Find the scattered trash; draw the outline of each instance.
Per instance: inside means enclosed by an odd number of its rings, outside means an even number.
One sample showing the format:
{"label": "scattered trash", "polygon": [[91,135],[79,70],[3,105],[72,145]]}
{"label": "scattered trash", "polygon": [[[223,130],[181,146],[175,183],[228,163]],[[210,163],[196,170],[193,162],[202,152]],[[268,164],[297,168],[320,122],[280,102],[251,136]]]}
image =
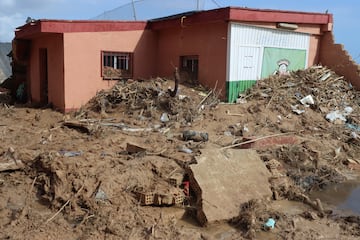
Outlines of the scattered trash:
{"label": "scattered trash", "polygon": [[292,111],[299,115],[305,112],[305,110],[301,110],[297,109],[298,105],[291,105]]}
{"label": "scattered trash", "polygon": [[243,129],[243,134],[245,131],[245,133],[249,132],[249,127],[248,129],[247,125],[244,125],[242,131]]}
{"label": "scattered trash", "polygon": [[178,96],[179,100],[183,100],[188,97],[185,95],[183,95],[179,94]]}
{"label": "scattered trash", "polygon": [[331,112],[326,115],[326,119],[333,123],[342,123],[336,120],[339,120],[343,122],[347,121],[346,120],[346,119],[342,113],[340,111],[336,110]]}
{"label": "scattered trash", "polygon": [[96,193],[95,195],[95,199],[97,200],[101,200],[104,201],[108,199],[108,198],[105,192],[99,188]]}
{"label": "scattered trash", "polygon": [[327,80],[331,75],[331,72],[329,71],[325,71],[327,72],[323,75],[321,77],[319,80],[320,82],[323,81]]}
{"label": "scattered trash", "polygon": [[339,156],[341,151],[341,147],[339,147],[334,150],[335,154],[334,159],[338,157]]}
{"label": "scattered trash", "polygon": [[353,108],[348,106],[349,107],[345,107],[343,111],[337,110],[331,112],[326,115],[326,119],[333,123],[338,124],[342,124],[346,122],[347,121],[346,116],[353,112]]}
{"label": "scattered trash", "polygon": [[180,146],[179,145],[178,150],[181,152],[187,153],[190,154],[194,152],[189,148],[183,145],[184,146]]}
{"label": "scattered trash", "polygon": [[168,122],[169,120],[169,115],[166,113],[162,113],[161,118],[160,116],[160,121],[164,123]]}
{"label": "scattered trash", "polygon": [[265,230],[269,230],[274,229],[276,222],[273,218],[269,218],[265,224],[263,225]]}
{"label": "scattered trash", "polygon": [[60,149],[59,154],[65,157],[73,157],[80,156],[84,153],[81,151],[71,151],[61,150]]}
{"label": "scattered trash", "polygon": [[313,98],[312,95],[307,95],[307,96],[301,99],[300,101],[304,106],[313,105],[315,103]]}
{"label": "scattered trash", "polygon": [[354,139],[360,139],[360,135],[359,135],[355,132],[351,132],[350,136]]}
{"label": "scattered trash", "polygon": [[224,136],[232,136],[232,133],[229,131],[224,131]]}
{"label": "scattered trash", "polygon": [[346,127],[348,127],[350,129],[355,130],[360,132],[360,126],[348,123],[346,123]]}
{"label": "scattered trash", "polygon": [[208,133],[195,131],[193,130],[187,130],[183,131],[183,140],[188,141],[186,140],[191,140],[199,142],[202,141],[208,141],[209,137],[208,138]]}

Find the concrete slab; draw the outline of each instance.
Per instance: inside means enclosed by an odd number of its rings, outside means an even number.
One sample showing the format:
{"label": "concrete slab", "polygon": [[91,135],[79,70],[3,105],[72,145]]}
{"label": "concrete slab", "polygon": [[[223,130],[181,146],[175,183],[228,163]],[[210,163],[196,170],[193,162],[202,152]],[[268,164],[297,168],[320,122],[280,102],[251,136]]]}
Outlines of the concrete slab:
{"label": "concrete slab", "polygon": [[255,150],[247,149],[229,149],[225,150],[213,149],[207,149],[202,151],[202,155],[196,158],[198,163],[189,166],[190,188],[194,191],[197,196],[197,201],[196,205],[197,211],[197,217],[200,223],[204,225],[208,222],[227,220],[232,218],[238,215],[242,204],[252,199],[261,199],[271,197],[272,194],[268,180],[270,174],[265,165]]}

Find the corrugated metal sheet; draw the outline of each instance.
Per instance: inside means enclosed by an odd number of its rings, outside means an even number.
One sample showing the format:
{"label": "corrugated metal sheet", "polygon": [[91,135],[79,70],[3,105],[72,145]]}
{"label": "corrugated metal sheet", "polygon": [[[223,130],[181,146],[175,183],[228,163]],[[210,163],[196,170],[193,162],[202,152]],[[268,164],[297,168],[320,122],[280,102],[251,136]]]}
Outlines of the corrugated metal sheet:
{"label": "corrugated metal sheet", "polygon": [[259,46],[275,47],[295,49],[308,49],[309,45],[309,34],[294,32],[287,31],[276,29],[271,29],[263,28],[235,23],[231,23],[231,40],[233,44],[240,46],[252,45]]}
{"label": "corrugated metal sheet", "polygon": [[[228,40],[228,50],[227,83],[227,97],[229,102],[236,100],[238,93],[243,91],[252,86],[256,80],[261,79],[261,72],[263,61],[264,49],[269,47],[274,48],[288,49],[305,50],[307,56],[310,40],[310,36],[309,34],[286,31],[275,29],[264,28],[236,23],[229,23]],[[306,62],[304,68],[307,64]]]}
{"label": "corrugated metal sheet", "polygon": [[8,56],[6,55],[11,51],[12,45],[11,47],[11,43],[0,43],[0,83],[1,83],[9,77],[11,76],[11,69],[10,60]]}
{"label": "corrugated metal sheet", "polygon": [[261,49],[260,47],[245,47],[239,46],[235,50],[230,52],[230,59],[231,67],[229,72],[230,76],[230,81],[233,80],[237,81],[240,80],[254,80],[259,79],[259,68],[261,65],[260,53]]}

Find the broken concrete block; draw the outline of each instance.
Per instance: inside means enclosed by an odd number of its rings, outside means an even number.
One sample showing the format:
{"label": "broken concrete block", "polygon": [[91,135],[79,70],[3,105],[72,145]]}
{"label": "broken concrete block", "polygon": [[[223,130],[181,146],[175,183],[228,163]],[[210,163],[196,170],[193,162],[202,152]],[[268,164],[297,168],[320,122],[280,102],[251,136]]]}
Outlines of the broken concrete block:
{"label": "broken concrete block", "polygon": [[174,204],[174,196],[173,198],[172,194],[155,194],[154,201],[154,205],[160,206],[165,205],[165,206],[169,206]]}
{"label": "broken concrete block", "polygon": [[141,205],[150,205],[154,204],[154,193],[148,192],[138,192],[137,194]]}
{"label": "broken concrete block", "polygon": [[174,195],[174,204],[177,205],[181,205],[184,201],[184,195],[182,194],[178,194]]}
{"label": "broken concrete block", "polygon": [[179,187],[182,183],[183,178],[183,174],[179,173],[176,173],[172,174],[169,178],[169,180],[168,180],[170,184],[176,187]]}
{"label": "broken concrete block", "polygon": [[126,150],[129,154],[140,153],[145,153],[146,151],[146,149],[137,145],[131,143],[127,143]]}
{"label": "broken concrete block", "polygon": [[257,153],[253,150],[242,150],[230,149],[226,150],[212,149],[207,149],[202,151],[202,155],[196,158],[198,163],[189,166],[188,171],[190,182],[190,187],[196,195],[196,200],[197,218],[200,224],[204,225],[209,222],[227,220],[232,218],[238,216],[241,205],[253,199],[259,199],[270,198],[272,194],[268,180],[270,174],[265,165]]}

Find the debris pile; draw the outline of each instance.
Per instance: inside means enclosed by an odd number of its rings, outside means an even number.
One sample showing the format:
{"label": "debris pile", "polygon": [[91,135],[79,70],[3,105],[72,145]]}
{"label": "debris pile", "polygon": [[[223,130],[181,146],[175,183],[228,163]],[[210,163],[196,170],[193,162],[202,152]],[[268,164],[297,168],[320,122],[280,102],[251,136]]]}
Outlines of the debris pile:
{"label": "debris pile", "polygon": [[111,89],[98,92],[94,98],[89,101],[87,108],[99,112],[105,113],[110,112],[118,107],[124,107],[127,114],[133,115],[137,113],[144,118],[156,118],[160,119],[159,115],[163,114],[164,112],[172,116],[178,121],[184,121],[191,122],[198,113],[198,110],[194,100],[187,96],[179,94],[173,97],[171,95],[169,90],[164,88],[166,81],[160,78],[144,81],[120,81],[114,85]]}
{"label": "debris pile", "polygon": [[338,117],[344,122],[349,119],[355,123],[360,124],[359,113],[360,93],[354,90],[351,85],[345,80],[343,76],[339,76],[329,69],[321,66],[314,66],[304,70],[299,70],[291,73],[287,76],[279,76],[275,75],[263,80],[259,81],[253,88],[249,89],[248,93],[244,98],[253,100],[268,99],[268,109],[278,110],[286,116],[289,112],[293,112],[297,114],[303,114],[310,108],[315,111],[319,112],[326,115],[331,113],[339,115],[342,113],[349,117],[345,118]]}
{"label": "debris pile", "polygon": [[[83,239],[113,238],[118,239],[205,239],[213,236],[232,239],[252,238],[263,239],[316,239],[337,236],[356,240],[360,235],[359,218],[333,218],[325,201],[307,193],[342,181],[360,169],[359,93],[340,77],[325,67],[317,66],[285,76],[274,76],[260,81],[240,99],[241,104],[221,104],[212,109],[217,102],[215,89],[205,93],[182,85],[172,91],[173,81],[160,79],[138,82],[133,81],[119,82],[109,90],[99,92],[79,113],[63,115],[48,109],[1,107],[0,190],[4,197],[0,199],[0,238],[22,239],[24,235],[32,239],[56,238]],[[191,226],[195,219],[201,224],[209,224],[208,229]],[[229,218],[237,230],[224,223]]]}

